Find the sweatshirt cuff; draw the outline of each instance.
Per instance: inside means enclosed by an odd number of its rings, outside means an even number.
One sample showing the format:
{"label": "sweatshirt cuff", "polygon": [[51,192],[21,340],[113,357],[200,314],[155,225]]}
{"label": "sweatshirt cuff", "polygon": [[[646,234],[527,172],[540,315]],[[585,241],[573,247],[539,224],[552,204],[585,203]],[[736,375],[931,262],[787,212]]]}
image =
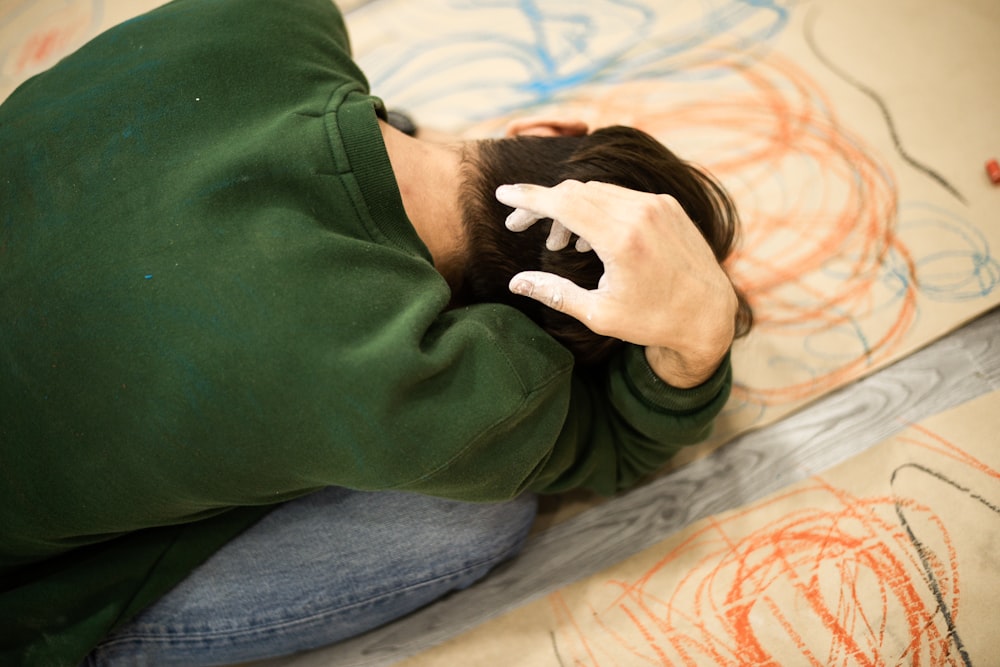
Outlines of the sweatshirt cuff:
{"label": "sweatshirt cuff", "polygon": [[676,415],[685,415],[697,412],[714,402],[728,397],[728,391],[731,386],[731,373],[730,352],[728,351],[711,377],[701,384],[691,388],[683,389],[671,386],[657,376],[647,361],[643,346],[627,345],[622,356],[623,371],[622,376],[632,393],[650,408],[659,412]]}

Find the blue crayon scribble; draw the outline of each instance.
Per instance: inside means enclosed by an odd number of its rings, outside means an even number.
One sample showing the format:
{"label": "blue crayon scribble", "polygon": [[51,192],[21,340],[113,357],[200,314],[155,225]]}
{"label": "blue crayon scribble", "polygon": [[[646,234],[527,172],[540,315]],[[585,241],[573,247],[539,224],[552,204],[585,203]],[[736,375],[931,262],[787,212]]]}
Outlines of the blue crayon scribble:
{"label": "blue crayon scribble", "polygon": [[729,75],[734,60],[749,62],[764,55],[788,22],[788,10],[780,0],[710,0],[706,2],[657,3],[638,0],[606,0],[572,5],[554,0],[502,0],[474,3],[461,0],[443,0],[442,5],[457,21],[437,31],[407,33],[406,39],[386,44],[358,57],[376,93],[389,103],[429,117],[458,116],[466,122],[499,116],[514,110],[551,102],[583,85],[675,76],[704,78]]}
{"label": "blue crayon scribble", "polygon": [[917,269],[918,286],[922,294],[936,301],[957,302],[980,299],[992,293],[1000,282],[1000,263],[992,254],[988,239],[982,232],[956,213],[927,202],[909,202],[901,207],[901,222],[898,229],[900,235],[935,239],[934,249],[913,258]]}

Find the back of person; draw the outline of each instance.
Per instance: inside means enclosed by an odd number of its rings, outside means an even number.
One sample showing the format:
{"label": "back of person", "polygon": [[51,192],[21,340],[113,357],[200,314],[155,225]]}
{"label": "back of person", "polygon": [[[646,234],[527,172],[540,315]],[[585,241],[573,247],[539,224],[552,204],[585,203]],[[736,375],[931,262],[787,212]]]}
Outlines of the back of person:
{"label": "back of person", "polygon": [[152,604],[230,540],[255,524],[276,505],[331,486],[362,490],[396,490],[470,501],[506,501],[526,491],[556,492],[580,486],[609,494],[628,487],[683,446],[705,438],[731,384],[727,359],[693,390],[669,387],[651,370],[641,344],[626,344],[594,369],[577,369],[570,353],[515,307],[483,302],[449,310],[452,293],[407,217],[378,126],[386,111],[350,58],[343,18],[327,0],[178,0],[103,34],[52,69],[25,83],[0,108],[0,285],[2,382],[0,389],[0,661],[15,664],[77,664],[98,641]]}

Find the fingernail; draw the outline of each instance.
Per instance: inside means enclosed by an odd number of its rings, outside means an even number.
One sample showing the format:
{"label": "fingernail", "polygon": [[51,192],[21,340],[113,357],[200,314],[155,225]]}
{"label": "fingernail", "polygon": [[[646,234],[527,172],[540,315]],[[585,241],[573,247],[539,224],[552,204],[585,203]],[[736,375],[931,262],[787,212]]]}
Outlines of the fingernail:
{"label": "fingernail", "polygon": [[518,279],[516,278],[511,281],[509,288],[512,293],[525,296],[530,296],[532,289],[531,283],[523,279]]}
{"label": "fingernail", "polygon": [[523,189],[522,184],[507,184],[501,185],[496,189],[496,195],[498,199],[504,196],[509,196]]}

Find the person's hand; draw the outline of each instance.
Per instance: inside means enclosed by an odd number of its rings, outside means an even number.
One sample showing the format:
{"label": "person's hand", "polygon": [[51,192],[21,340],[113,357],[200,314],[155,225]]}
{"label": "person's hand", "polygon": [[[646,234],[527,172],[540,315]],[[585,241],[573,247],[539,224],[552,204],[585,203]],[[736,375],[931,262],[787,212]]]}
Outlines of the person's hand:
{"label": "person's hand", "polygon": [[586,290],[564,278],[546,272],[524,271],[512,277],[510,291],[533,298],[582,322],[594,332],[646,347],[646,356],[657,375],[674,387],[693,387],[712,375],[733,341],[737,303],[734,288],[706,242],[674,197],[638,192],[605,183],[566,181],[552,188],[532,185],[508,185],[497,188],[497,200],[515,209],[506,222],[511,231],[522,231],[544,217],[554,220],[547,246],[550,250],[565,247],[572,231],[584,240],[582,250],[591,246],[604,264],[604,273],[596,290]]}

